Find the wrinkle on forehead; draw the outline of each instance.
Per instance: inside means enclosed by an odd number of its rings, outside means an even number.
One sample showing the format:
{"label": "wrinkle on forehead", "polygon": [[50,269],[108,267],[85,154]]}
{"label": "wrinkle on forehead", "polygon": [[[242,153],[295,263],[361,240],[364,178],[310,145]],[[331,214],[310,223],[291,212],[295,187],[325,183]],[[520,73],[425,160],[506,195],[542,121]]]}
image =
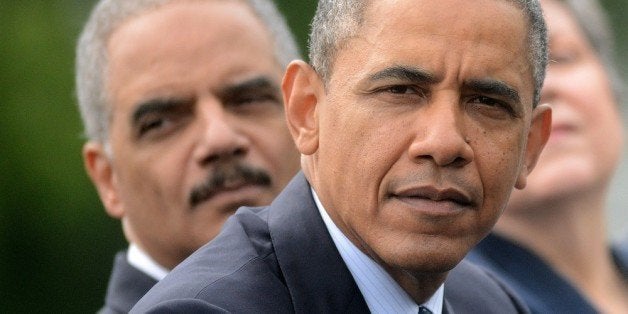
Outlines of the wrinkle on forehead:
{"label": "wrinkle on forehead", "polygon": [[[512,85],[523,86],[512,82],[520,80],[530,80],[530,90],[533,94],[533,79],[532,66],[527,57],[527,22],[521,9],[509,1],[495,0],[462,1],[444,0],[438,1],[422,0],[392,0],[373,3],[366,12],[364,22],[354,38],[348,41],[345,48],[356,51],[367,51],[363,55],[376,54],[362,63],[362,67],[350,72],[356,74],[368,68],[369,62],[383,61],[388,56],[383,56],[379,51],[391,51],[390,44],[399,58],[396,62],[412,64],[416,61],[418,65],[432,72],[439,80],[452,79],[461,83],[471,78],[478,79],[486,79],[490,73],[508,71],[508,77],[496,78]],[[459,65],[456,73],[438,71],[453,64]],[[342,50],[337,58],[361,58],[357,54],[343,55]],[[480,59],[494,61],[489,63],[477,64]],[[430,54],[429,60],[424,59],[420,54]],[[392,65],[382,64],[387,67]],[[452,70],[456,67],[448,67]]]}
{"label": "wrinkle on forehead", "polygon": [[[493,44],[503,46],[505,50],[515,51],[518,47],[514,49],[507,44],[514,34],[522,34],[521,38],[526,41],[527,23],[522,11],[512,1],[483,0],[471,1],[453,1],[443,0],[437,1],[425,0],[430,1],[430,5],[421,5],[421,1],[392,0],[374,2],[366,12],[364,23],[357,35],[370,33],[379,36],[387,36],[394,37],[399,35],[394,31],[400,29],[407,29],[410,22],[417,34],[430,34],[434,36],[450,37],[453,42],[460,43],[464,42],[471,44],[491,40]],[[450,33],[451,29],[466,30],[456,34]],[[390,19],[385,17],[396,15],[400,18]],[[496,33],[495,24],[499,23],[499,29]],[[484,23],[488,20],[496,23]],[[446,28],[441,27],[444,25],[451,26]],[[459,15],[462,10],[465,15]]]}

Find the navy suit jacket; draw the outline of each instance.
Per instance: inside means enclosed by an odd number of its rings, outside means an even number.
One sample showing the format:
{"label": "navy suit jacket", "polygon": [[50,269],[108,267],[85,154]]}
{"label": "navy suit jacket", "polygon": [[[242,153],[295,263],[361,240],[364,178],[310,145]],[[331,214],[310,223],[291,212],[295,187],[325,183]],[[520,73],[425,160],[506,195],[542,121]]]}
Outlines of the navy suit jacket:
{"label": "navy suit jacket", "polygon": [[622,240],[618,241],[614,247],[614,255],[616,259],[617,263],[621,268],[623,274],[628,282],[628,233]]}
{"label": "navy suit jacket", "polygon": [[109,282],[104,306],[100,309],[99,314],[105,314],[128,313],[131,309],[157,282],[156,280],[128,263],[127,258],[126,251],[116,253],[113,270]]}
{"label": "navy suit jacket", "polygon": [[[230,218],[216,238],[193,254],[153,288],[133,309],[130,313],[188,313],[192,312],[277,313],[369,313],[368,308],[351,274],[342,259],[329,234],[312,197],[310,187],[303,174],[299,173],[269,207],[241,208]],[[527,309],[500,283],[478,268],[467,263],[463,263],[451,271],[445,284],[445,302],[444,309],[446,313],[526,313]]]}
{"label": "navy suit jacket", "polygon": [[[490,234],[474,249],[467,255],[467,259],[488,269],[511,287],[522,299],[530,309],[532,313],[600,313],[597,309],[565,278],[555,271],[552,267],[531,251],[511,241],[494,234]],[[620,251],[612,251],[616,265],[628,283],[628,256],[622,257]]]}

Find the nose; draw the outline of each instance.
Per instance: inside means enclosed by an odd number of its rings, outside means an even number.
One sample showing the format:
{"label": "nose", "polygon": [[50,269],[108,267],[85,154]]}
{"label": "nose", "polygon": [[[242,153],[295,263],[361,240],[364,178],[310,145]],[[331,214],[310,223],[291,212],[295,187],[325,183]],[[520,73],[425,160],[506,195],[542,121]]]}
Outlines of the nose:
{"label": "nose", "polygon": [[470,140],[466,136],[466,129],[464,119],[464,113],[457,101],[446,101],[448,102],[431,103],[417,113],[419,117],[416,122],[416,130],[414,139],[410,146],[408,151],[410,158],[418,162],[430,160],[440,167],[462,167],[473,160],[473,150],[470,144]]}
{"label": "nose", "polygon": [[250,146],[250,142],[247,136],[242,133],[241,124],[237,117],[234,113],[228,112],[220,101],[216,100],[208,100],[203,103],[199,103],[197,115],[200,131],[196,146],[194,152],[194,157],[197,162],[201,164],[213,163],[217,161],[246,156]]}

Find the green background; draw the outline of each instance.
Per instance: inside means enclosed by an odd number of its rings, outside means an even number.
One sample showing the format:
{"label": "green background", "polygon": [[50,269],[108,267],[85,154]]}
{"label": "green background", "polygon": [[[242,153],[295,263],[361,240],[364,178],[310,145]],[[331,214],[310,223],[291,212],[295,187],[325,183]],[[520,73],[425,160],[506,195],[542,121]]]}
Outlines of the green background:
{"label": "green background", "polygon": [[[119,223],[105,214],[94,189],[84,172],[80,152],[83,141],[81,135],[82,129],[74,95],[74,48],[76,39],[94,1],[76,0],[41,0],[19,1],[0,0],[0,277],[0,313],[93,313],[102,305],[108,278],[115,252],[126,247]],[[624,161],[612,192],[610,203],[611,213],[609,236],[616,236],[628,227],[626,186],[618,183],[628,181],[628,172]],[[282,0],[279,5],[286,15],[304,51],[309,20],[315,7],[314,1]],[[618,51],[624,74],[628,64],[628,29],[626,0],[606,0],[605,5],[609,8],[619,42]]]}

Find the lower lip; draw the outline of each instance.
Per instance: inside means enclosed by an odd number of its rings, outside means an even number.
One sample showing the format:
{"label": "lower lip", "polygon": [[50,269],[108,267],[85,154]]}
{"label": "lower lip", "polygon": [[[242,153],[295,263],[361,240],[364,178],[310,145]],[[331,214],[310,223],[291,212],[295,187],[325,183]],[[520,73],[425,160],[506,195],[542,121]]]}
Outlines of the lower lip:
{"label": "lower lip", "polygon": [[441,201],[436,201],[429,199],[425,198],[407,197],[403,197],[395,196],[394,199],[398,201],[411,208],[411,210],[418,212],[425,215],[432,216],[451,216],[458,215],[471,207],[462,205],[453,201],[449,201],[445,200]]}

